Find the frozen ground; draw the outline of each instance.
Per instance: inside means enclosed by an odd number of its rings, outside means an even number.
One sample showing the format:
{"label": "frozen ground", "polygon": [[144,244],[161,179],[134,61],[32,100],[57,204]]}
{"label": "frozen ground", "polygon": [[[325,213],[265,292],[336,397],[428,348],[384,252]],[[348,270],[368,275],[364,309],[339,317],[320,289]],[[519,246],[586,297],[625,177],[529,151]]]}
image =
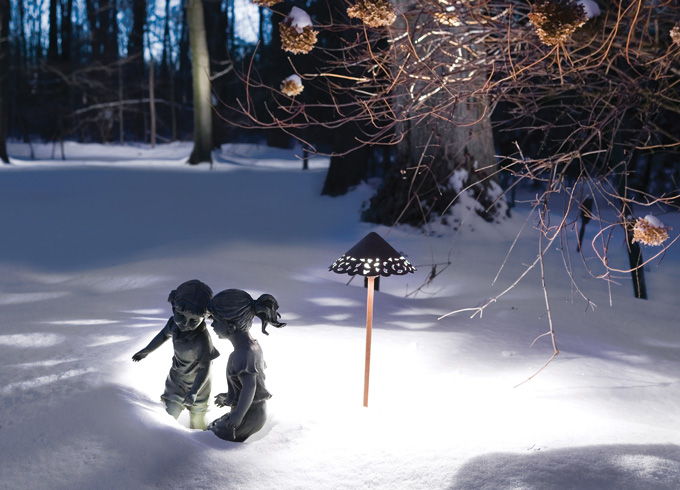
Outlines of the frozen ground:
{"label": "frozen ground", "polygon": [[[65,147],[67,161],[51,160],[51,145],[36,146],[34,162],[26,146],[11,145],[14,166],[0,166],[0,213],[3,233],[0,242],[0,489],[142,489],[146,488],[313,489],[680,489],[680,338],[677,278],[680,273],[680,254],[677,247],[647,267],[650,301],[633,300],[629,279],[622,276],[612,291],[614,306],[610,307],[605,283],[588,278],[580,258],[570,251],[577,283],[598,306],[591,312],[570,284],[557,251],[547,257],[547,280],[562,355],[533,381],[513,389],[546,361],[552,351],[546,338],[529,348],[532,339],[547,328],[541,290],[535,273],[476,320],[460,314],[437,322],[437,316],[456,308],[474,306],[510,283],[536,251],[536,240],[529,226],[497,284],[490,284],[510,243],[526,218],[528,208],[516,208],[513,220],[493,227],[470,217],[460,232],[430,237],[408,228],[390,230],[359,222],[360,205],[372,192],[366,185],[341,198],[319,197],[326,162],[317,158],[306,173],[292,153],[241,145],[225,147],[212,171],[206,166],[191,168],[181,163],[191,149],[184,143],[156,148],[69,144]],[[263,431],[244,444],[227,443],[207,432],[191,431],[165,414],[158,400],[172,355],[169,343],[138,364],[129,360],[163,325],[169,315],[166,294],[180,282],[199,277],[216,291],[233,287],[276,295],[287,327],[264,337],[254,328],[268,362],[269,420]],[[328,265],[370,230],[377,230],[417,265],[451,257],[452,265],[424,293],[404,297],[426,279],[427,266],[410,277],[385,279],[376,297],[370,408],[361,408],[365,291],[357,280],[346,286],[346,277],[327,273]],[[222,391],[229,346],[215,338],[222,355],[213,365],[213,390]],[[613,239],[614,264],[625,265],[621,240]],[[679,217],[665,214],[663,221],[680,231]],[[223,412],[212,406],[209,420]]]}

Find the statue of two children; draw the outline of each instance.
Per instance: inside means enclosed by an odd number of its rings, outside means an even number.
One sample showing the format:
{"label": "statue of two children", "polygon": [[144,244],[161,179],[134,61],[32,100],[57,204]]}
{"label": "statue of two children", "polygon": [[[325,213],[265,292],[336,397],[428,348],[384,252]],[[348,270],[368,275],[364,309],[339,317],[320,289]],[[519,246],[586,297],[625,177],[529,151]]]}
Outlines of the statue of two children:
{"label": "statue of two children", "polygon": [[205,416],[211,389],[209,374],[211,361],[220,355],[213,346],[205,322],[206,318],[212,318],[212,327],[219,338],[228,339],[234,346],[227,363],[227,392],[215,395],[215,404],[220,407],[231,406],[231,411],[210,423],[206,428],[225,440],[241,442],[262,428],[266,420],[266,400],[272,396],[265,387],[264,362],[261,348],[249,331],[255,316],[261,319],[263,333],[267,334],[266,327],[269,323],[280,328],[286,324],[279,322],[278,303],[272,295],[264,294],[254,300],[247,292],[237,289],[227,289],[214,296],[210,287],[198,280],[191,280],[183,283],[170,293],[168,300],[171,304],[173,313],[164,327],[146,347],[133,355],[133,361],[140,361],[172,337],[174,352],[171,368],[165,383],[165,390],[161,398],[168,413],[177,419],[184,408],[190,411],[190,428],[206,429]]}

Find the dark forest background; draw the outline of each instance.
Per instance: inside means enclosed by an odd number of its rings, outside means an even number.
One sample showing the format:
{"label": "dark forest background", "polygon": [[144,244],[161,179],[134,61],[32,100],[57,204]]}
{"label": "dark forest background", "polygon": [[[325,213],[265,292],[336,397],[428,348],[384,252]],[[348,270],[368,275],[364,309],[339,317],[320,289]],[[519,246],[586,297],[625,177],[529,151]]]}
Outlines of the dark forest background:
{"label": "dark forest background", "polygon": [[[627,231],[631,270],[642,270],[642,254],[632,240],[635,203],[644,207],[659,203],[677,207],[680,197],[680,128],[675,61],[680,43],[678,9],[670,2],[649,6],[644,23],[633,10],[615,21],[613,34],[603,36],[609,47],[604,51],[591,41],[571,44],[571,53],[589,59],[588,49],[604,52],[608,62],[572,64],[565,83],[557,48],[544,55],[525,13],[547,3],[504,2],[505,13],[516,7],[523,14],[508,15],[508,32],[526,34],[516,51],[495,29],[487,33],[496,45],[472,38],[469,53],[487,53],[480,60],[481,72],[514,56],[527,66],[498,82],[493,105],[473,80],[460,82],[459,102],[453,96],[457,81],[432,100],[434,105],[421,114],[401,88],[439,62],[446,69],[449,43],[473,32],[478,12],[471,7],[468,27],[436,28],[446,35],[436,49],[418,44],[432,29],[418,20],[442,2],[392,2],[404,11],[422,7],[402,16],[412,37],[397,37],[394,31],[369,31],[359,22],[348,17],[346,0],[296,0],[277,3],[259,0],[273,8],[259,7],[245,0],[0,0],[0,159],[9,164],[5,141],[90,142],[155,144],[195,139],[189,163],[211,162],[211,149],[229,142],[260,142],[287,149],[297,144],[304,156],[316,152],[332,156],[322,194],[339,195],[370,176],[383,177],[383,183],[362,215],[365,220],[384,224],[407,223],[419,226],[445,214],[462,192],[472,191],[481,208],[476,212],[489,222],[503,219],[508,208],[498,201],[514,200],[515,183],[523,179],[543,193],[538,201],[547,211],[551,194],[598,182],[592,195],[573,196],[573,209],[580,209],[583,226],[599,211],[592,209],[593,200],[604,199],[617,211],[619,220],[606,226],[621,226]],[[279,24],[295,5],[309,13],[320,33],[313,52],[292,57],[281,49]],[[411,64],[398,54],[387,63],[386,79],[397,74],[382,103],[362,99],[360,87],[344,82],[370,74],[375,94],[390,85],[375,68],[405,38],[409,43],[404,50],[421,51],[423,62]],[[304,97],[281,99],[280,83],[292,73],[305,74]],[[602,1],[608,20],[593,20],[582,31],[585,38],[605,34],[619,3]],[[358,57],[342,57],[350,44],[363,35]],[[480,94],[485,116],[472,112],[471,94]],[[196,66],[208,66],[210,82],[197,82]],[[465,170],[464,190],[452,184],[451,175]],[[371,123],[380,130],[383,144],[366,136]],[[448,118],[478,122],[459,130]],[[336,76],[332,84],[308,83],[323,75]],[[511,85],[523,71],[528,76],[526,85]],[[191,42],[199,38],[207,41],[207,54]],[[555,1],[560,8],[576,8],[573,0]],[[496,8],[483,2],[484,12]],[[640,43],[630,43],[634,33]],[[644,282],[634,274],[634,283]]]}
{"label": "dark forest background", "polygon": [[[0,44],[2,84],[0,136],[24,142],[73,140],[83,142],[119,143],[140,142],[150,144],[193,139],[193,115],[191,59],[186,5],[189,0],[0,0]],[[271,9],[255,6],[244,0],[203,0],[213,98],[213,147],[232,141],[264,141],[271,146],[291,147],[296,136],[313,144],[315,150],[334,155],[331,170],[338,173],[325,193],[338,194],[369,175],[381,176],[396,162],[395,149],[388,146],[362,147],[345,156],[361,133],[360,124],[349,123],[335,128],[309,127],[299,132],[255,125],[238,107],[246,98],[253,108],[250,112],[266,118],[274,104],[271,90],[246,90],[245,73],[261,84],[278,88],[280,81],[292,72],[287,56],[280,48],[278,23],[294,4],[306,10],[320,27],[345,19],[346,1],[296,0],[278,4]],[[637,187],[656,195],[677,191],[680,179],[675,148],[639,165]],[[494,154],[511,154],[517,141],[528,155],[545,151],[546,141],[542,134],[494,130]],[[322,28],[318,45],[325,48],[294,58],[297,70],[311,72],[328,61],[320,59],[342,43],[343,32]],[[311,85],[305,89],[305,101],[327,103],[329,95]],[[498,104],[492,117],[507,120],[504,104]],[[499,178],[502,185],[507,175],[501,171]],[[325,114],[315,114],[322,121]]]}
{"label": "dark forest background", "polygon": [[[47,141],[70,139],[86,142],[163,142],[192,139],[192,91],[190,51],[185,0],[13,0],[6,5],[11,11],[9,26],[9,58],[6,62],[8,136],[28,142],[35,139]],[[234,0],[206,0],[204,4],[206,31],[210,56],[214,98],[228,104],[243,94],[243,84],[234,73],[233,66],[249,62],[256,46],[256,39],[242,40],[236,33],[235,20],[257,23],[261,42],[256,59],[260,70],[268,72],[273,50],[269,10],[259,8],[259,15],[236,15]],[[214,117],[215,146],[243,135],[227,121],[238,122],[235,113]],[[213,100],[216,111],[225,105]]]}
{"label": "dark forest background", "polygon": [[[150,144],[192,139],[194,126],[193,115],[191,51],[187,10],[188,0],[0,0],[0,14],[6,27],[3,45],[3,96],[0,105],[4,114],[0,118],[6,125],[0,136],[28,143],[37,141],[60,142],[71,140],[82,142],[117,143],[140,142]],[[246,90],[245,73],[262,84],[278,88],[280,81],[292,72],[286,55],[281,49],[277,25],[294,5],[304,8],[318,24],[330,24],[334,15],[345,16],[346,3],[311,0],[280,3],[272,9],[259,7],[244,0],[202,0],[210,62],[213,118],[212,138],[215,149],[225,142],[244,141],[266,142],[270,146],[287,148],[296,145],[295,135],[314,143],[315,150],[328,154],[335,153],[334,163],[348,163],[340,174],[334,173],[326,193],[339,194],[369,175],[380,174],[389,162],[389,149],[360,148],[351,158],[339,155],[352,147],[357,127],[352,123],[333,129],[315,128],[297,132],[258,127],[239,109],[239,101],[249,100],[253,112],[266,118],[273,103],[271,90]],[[296,56],[297,68],[311,70],[320,63],[320,50],[311,55]],[[326,31],[320,37],[318,45],[331,48],[339,43],[343,34]],[[310,86],[304,96],[309,100],[329,100],[328,95]]]}

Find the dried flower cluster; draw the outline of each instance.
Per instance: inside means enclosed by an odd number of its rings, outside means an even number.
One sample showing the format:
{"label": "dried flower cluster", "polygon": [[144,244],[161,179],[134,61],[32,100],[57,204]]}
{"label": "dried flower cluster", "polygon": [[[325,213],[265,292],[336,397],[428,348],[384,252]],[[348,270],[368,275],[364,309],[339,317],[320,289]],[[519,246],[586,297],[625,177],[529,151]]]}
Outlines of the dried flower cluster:
{"label": "dried flower cluster", "polygon": [[637,219],[633,228],[634,237],[633,238],[632,243],[638,242],[647,245],[653,246],[660,245],[669,238],[668,228],[656,220],[650,219],[649,216]]}
{"label": "dried flower cluster", "polygon": [[393,5],[387,0],[357,0],[356,3],[347,9],[347,13],[350,18],[360,18],[364,24],[370,27],[377,27],[388,26],[394,23],[396,19],[396,15]]}
{"label": "dried flower cluster", "polygon": [[259,6],[264,7],[271,7],[282,1],[283,0],[252,0],[252,3]]}
{"label": "dried flower cluster", "polygon": [[292,97],[296,96],[303,92],[304,88],[301,81],[300,77],[296,75],[291,75],[282,81],[280,88],[281,92],[286,95]]}
{"label": "dried flower cluster", "polygon": [[574,32],[588,20],[583,5],[573,0],[542,0],[533,5],[532,11],[528,16],[542,42],[547,45],[558,45],[568,40]]}
{"label": "dried flower cluster", "polygon": [[676,24],[670,31],[670,36],[674,44],[680,46],[680,24]]}
{"label": "dried flower cluster", "polygon": [[310,52],[314,47],[317,41],[317,32],[311,26],[306,26],[299,30],[294,27],[284,20],[279,25],[282,48],[283,49],[293,54],[305,54]]}
{"label": "dried flower cluster", "polygon": [[433,16],[436,21],[440,24],[448,26],[461,26],[462,23],[459,17],[455,14],[448,12],[436,12]]}

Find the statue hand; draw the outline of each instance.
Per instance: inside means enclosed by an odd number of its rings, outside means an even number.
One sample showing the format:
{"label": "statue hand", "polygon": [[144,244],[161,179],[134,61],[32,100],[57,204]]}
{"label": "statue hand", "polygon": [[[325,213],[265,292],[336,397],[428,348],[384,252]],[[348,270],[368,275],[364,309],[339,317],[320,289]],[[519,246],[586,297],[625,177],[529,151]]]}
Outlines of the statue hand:
{"label": "statue hand", "polygon": [[144,350],[140,350],[140,351],[136,353],[132,356],[132,360],[135,362],[138,362],[146,357],[148,354],[149,353]]}
{"label": "statue hand", "polygon": [[215,404],[219,407],[224,407],[230,405],[229,393],[221,393],[215,396]]}
{"label": "statue hand", "polygon": [[187,394],[183,402],[183,405],[187,406],[191,406],[195,405],[197,397],[197,394],[193,394],[189,393],[191,394]]}

